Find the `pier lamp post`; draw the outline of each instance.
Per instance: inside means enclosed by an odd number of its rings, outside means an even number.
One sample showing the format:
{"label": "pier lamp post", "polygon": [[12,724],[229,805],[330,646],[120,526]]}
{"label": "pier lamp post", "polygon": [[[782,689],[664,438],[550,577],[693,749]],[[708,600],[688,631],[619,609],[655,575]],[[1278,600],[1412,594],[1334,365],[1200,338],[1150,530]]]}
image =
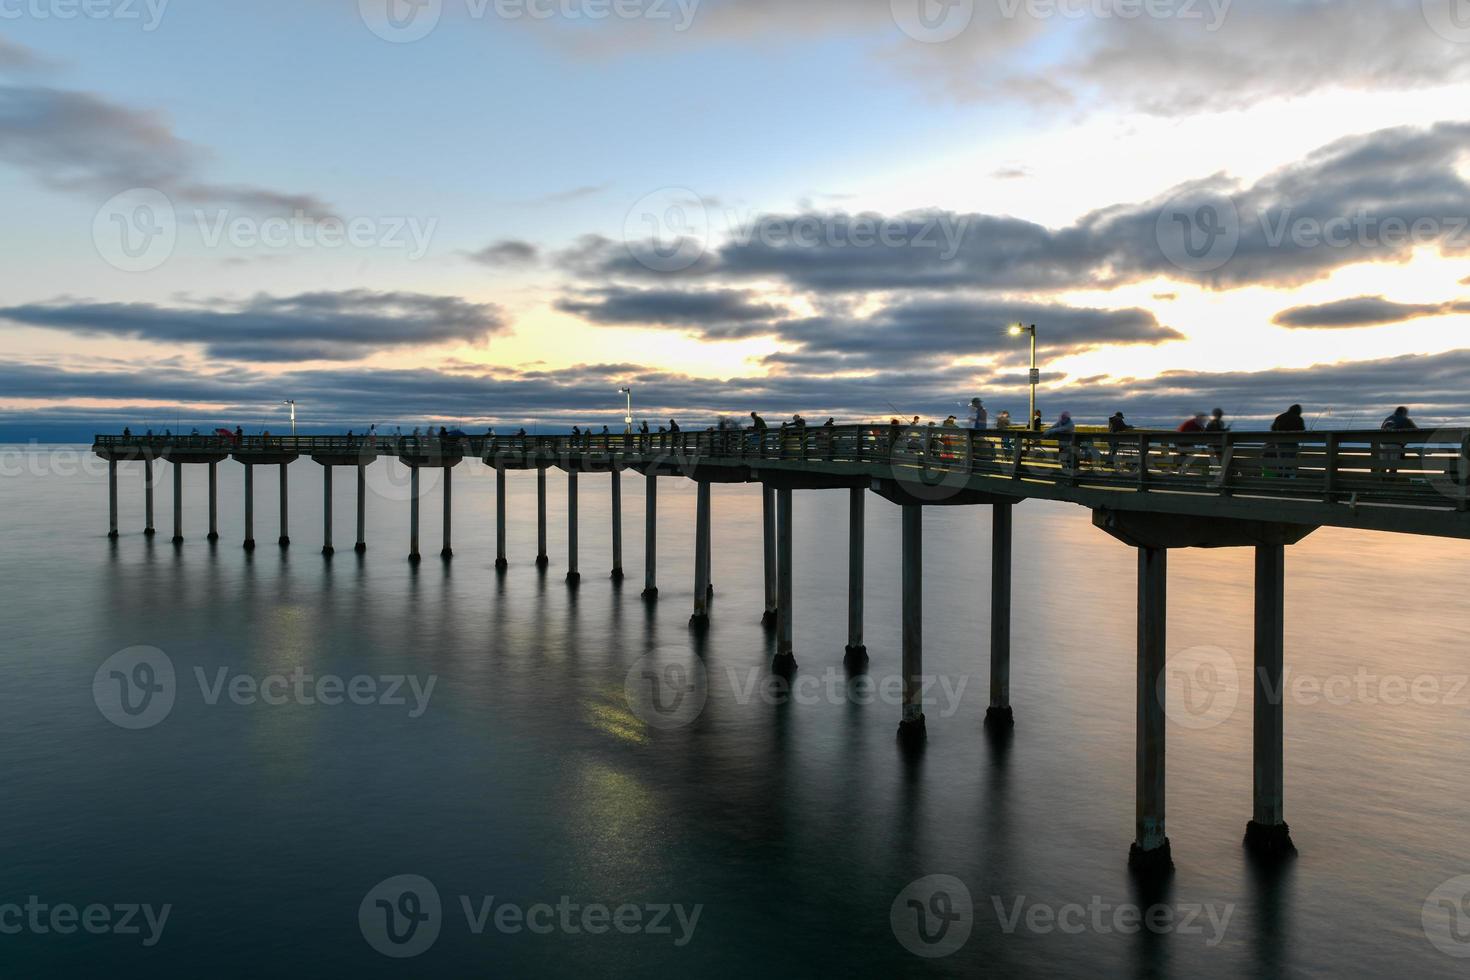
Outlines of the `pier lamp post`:
{"label": "pier lamp post", "polygon": [[618,392],[626,397],[625,430],[625,434],[631,434],[633,431],[633,425],[634,419],[632,407],[632,391],[631,387],[619,388]]}
{"label": "pier lamp post", "polygon": [[287,400],[282,403],[290,407],[290,420],[292,436],[295,437],[296,433],[296,402],[293,400]]}
{"label": "pier lamp post", "polygon": [[1012,336],[1019,336],[1023,334],[1029,334],[1031,359],[1029,376],[1030,398],[1030,409],[1027,417],[1026,428],[1030,429],[1035,418],[1037,403],[1036,393],[1040,375],[1037,357],[1037,342],[1036,325],[1014,324],[1009,331]]}

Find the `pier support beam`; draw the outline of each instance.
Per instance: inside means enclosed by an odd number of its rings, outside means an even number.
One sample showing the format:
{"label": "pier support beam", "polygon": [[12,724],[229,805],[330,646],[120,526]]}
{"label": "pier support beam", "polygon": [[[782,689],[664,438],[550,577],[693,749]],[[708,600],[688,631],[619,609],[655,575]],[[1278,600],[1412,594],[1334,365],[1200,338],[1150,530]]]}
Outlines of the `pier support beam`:
{"label": "pier support beam", "polygon": [[1167,548],[1139,547],[1138,552],[1138,627],[1136,749],[1136,837],[1130,852],[1129,867],[1142,874],[1172,871],[1173,864],[1165,826],[1165,669],[1167,605]]}
{"label": "pier support beam", "polygon": [[420,469],[416,466],[410,466],[410,491],[411,505],[410,534],[411,540],[409,562],[419,562],[421,558],[419,546],[420,494]]}
{"label": "pier support beam", "polygon": [[115,540],[119,539],[118,474],[118,465],[116,459],[109,459],[108,464],[109,486],[109,539]]}
{"label": "pier support beam", "polygon": [[765,600],[762,624],[768,626],[775,626],[778,619],[778,606],[776,520],[775,489],[762,484],[763,551],[764,567],[764,586]]}
{"label": "pier support beam", "polygon": [[244,478],[244,510],[245,538],[243,544],[244,550],[253,551],[256,546],[254,535],[254,491],[253,464],[247,462],[243,464],[245,469]]}
{"label": "pier support beam", "polygon": [[538,552],[535,564],[539,568],[546,568],[550,564],[547,552],[547,537],[546,516],[547,512],[546,469],[538,467],[537,472],[537,524]]}
{"label": "pier support beam", "polygon": [[281,463],[279,467],[279,491],[280,495],[279,506],[280,519],[279,546],[286,547],[290,546],[289,524],[288,463]]}
{"label": "pier support beam", "polygon": [[902,718],[898,734],[904,741],[921,741],[927,736],[923,711],[922,615],[923,609],[922,564],[922,505],[905,505],[902,509],[902,686],[903,694]]}
{"label": "pier support beam", "polygon": [[623,567],[621,471],[615,465],[611,472],[611,506],[612,564],[611,578],[615,581],[621,581],[625,577]]}
{"label": "pier support beam", "polygon": [[1284,692],[1282,687],[1284,660],[1284,545],[1275,544],[1256,546],[1255,602],[1253,798],[1253,818],[1248,825],[1244,842],[1247,849],[1259,857],[1277,859],[1296,853],[1284,815]]}
{"label": "pier support beam", "polygon": [[496,568],[501,571],[508,568],[506,533],[506,516],[507,512],[506,495],[506,471],[503,463],[496,463],[496,533],[497,551]]}
{"label": "pier support beam", "polygon": [[[324,556],[331,557],[335,552],[333,544],[333,467],[329,465],[323,465],[323,545],[322,552]],[[283,475],[286,467],[282,465]]]}
{"label": "pier support beam", "polygon": [[145,524],[144,535],[151,537],[156,533],[154,523],[154,494],[155,480],[154,461],[150,458],[144,459],[145,469]]}
{"label": "pier support beam", "polygon": [[998,728],[1013,728],[1014,717],[1010,699],[1011,610],[1012,602],[1012,548],[1013,504],[996,502],[993,506],[991,635],[990,652],[990,701],[985,720],[986,726]]}
{"label": "pier support beam", "polygon": [[171,465],[173,472],[173,497],[172,501],[173,531],[172,543],[176,545],[182,544],[184,540],[182,530],[182,505],[183,489],[182,484],[183,464],[174,461]]}
{"label": "pier support beam", "polygon": [[864,582],[865,560],[865,501],[866,489],[853,487],[850,491],[848,603],[848,637],[844,659],[845,665],[851,668],[858,668],[868,663],[869,658],[864,641]]}
{"label": "pier support beam", "polygon": [[445,560],[453,559],[452,538],[452,468],[446,467],[442,471],[443,480],[442,497],[443,514],[442,523],[442,541],[441,558]]}
{"label": "pier support beam", "polygon": [[571,470],[568,474],[568,572],[565,580],[572,585],[580,584],[581,576],[579,571],[578,538],[578,473]]}
{"label": "pier support beam", "polygon": [[711,504],[711,485],[708,480],[697,481],[695,553],[694,605],[690,625],[700,629],[709,625],[708,607],[711,534],[710,510]]}
{"label": "pier support beam", "polygon": [[356,539],[354,551],[358,554],[366,553],[367,547],[365,538],[366,518],[365,510],[366,504],[366,466],[360,463],[356,467],[356,488],[357,492],[356,523]]}
{"label": "pier support beam", "polygon": [[657,476],[650,471],[646,476],[645,511],[645,588],[642,594],[643,599],[657,599],[658,593],[656,567],[657,559]]}
{"label": "pier support beam", "polygon": [[218,530],[218,463],[212,460],[208,465],[208,508],[209,530],[207,540],[211,542],[217,542],[220,536]]}
{"label": "pier support beam", "polygon": [[793,590],[792,557],[793,536],[792,521],[792,490],[788,488],[777,489],[777,650],[772,668],[774,673],[787,674],[794,672],[797,666],[793,648]]}

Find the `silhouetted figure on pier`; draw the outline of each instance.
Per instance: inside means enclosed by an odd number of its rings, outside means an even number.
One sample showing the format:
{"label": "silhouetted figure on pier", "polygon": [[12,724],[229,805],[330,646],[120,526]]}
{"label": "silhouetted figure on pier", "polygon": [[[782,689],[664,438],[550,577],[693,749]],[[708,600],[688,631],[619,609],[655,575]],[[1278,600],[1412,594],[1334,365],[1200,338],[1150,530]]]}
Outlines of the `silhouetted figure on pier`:
{"label": "silhouetted figure on pier", "polygon": [[[1275,453],[1266,453],[1268,459],[1275,457],[1281,461],[1276,474],[1293,480],[1297,475],[1298,443],[1281,443]],[[1306,432],[1302,406],[1296,404],[1280,415],[1272,422],[1271,432]]]}
{"label": "silhouetted figure on pier", "polygon": [[1205,426],[1205,431],[1210,432],[1224,432],[1229,431],[1230,427],[1226,422],[1223,410],[1219,408],[1215,408],[1212,413],[1210,419]]}
{"label": "silhouetted figure on pier", "polygon": [[988,429],[988,413],[979,397],[974,397],[971,401],[969,407],[969,428],[976,431]]}
{"label": "silhouetted figure on pier", "polygon": [[1036,410],[1033,414],[1031,420],[1031,429],[1036,432],[1041,433],[1044,427],[1043,418],[1042,414],[1040,410]]}
{"label": "silhouetted figure on pier", "polygon": [[123,431],[123,435],[124,439],[131,439],[132,437],[131,431],[129,427],[125,427]]}
{"label": "silhouetted figure on pier", "polygon": [[1409,414],[1409,409],[1405,406],[1399,406],[1389,417],[1385,419],[1381,427],[1385,431],[1400,431],[1415,430],[1419,428]]}

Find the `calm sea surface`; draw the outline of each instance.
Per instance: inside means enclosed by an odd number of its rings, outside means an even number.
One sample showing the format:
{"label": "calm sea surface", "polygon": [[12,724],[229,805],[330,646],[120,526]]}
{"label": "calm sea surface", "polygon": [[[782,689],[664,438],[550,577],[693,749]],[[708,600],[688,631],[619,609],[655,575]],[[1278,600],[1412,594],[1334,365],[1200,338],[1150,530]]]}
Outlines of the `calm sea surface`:
{"label": "calm sea surface", "polygon": [[[715,487],[714,623],[703,641],[690,634],[694,484],[661,481],[659,603],[643,603],[643,479],[624,478],[627,582],[611,583],[607,477],[581,478],[581,588],[565,585],[565,476],[550,474],[550,570],[535,569],[534,474],[509,475],[510,572],[494,571],[494,479],[477,461],[455,472],[455,560],[439,561],[439,487],[426,480],[423,565],[408,565],[408,497],[396,461],[372,468],[368,555],[352,554],[355,481],[337,472],[335,559],[321,558],[321,469],[307,461],[291,467],[291,549],[277,548],[276,472],[257,469],[256,553],[242,553],[242,468],[221,464],[221,543],[205,543],[205,467],[186,468],[185,545],[171,546],[171,473],[160,464],[156,539],[144,539],[141,464],[123,464],[121,541],[107,541],[105,468],[79,469],[82,453],[7,451],[0,483],[4,601],[0,606],[0,902],[48,907],[0,939],[0,974],[7,976],[797,976],[1464,976],[1470,931],[1452,931],[1454,904],[1425,900],[1470,867],[1469,543],[1323,529],[1288,552],[1287,655],[1286,756],[1287,815],[1301,856],[1283,873],[1256,872],[1239,846],[1251,809],[1252,555],[1244,550],[1171,555],[1169,651],[1185,659],[1168,733],[1168,828],[1178,869],[1170,884],[1142,889],[1125,871],[1133,818],[1135,557],[1074,507],[1032,501],[1016,509],[1013,701],[1018,725],[1008,744],[986,738],[990,513],[982,507],[925,511],[925,669],[936,678],[925,751],[906,754],[894,740],[900,710],[886,693],[899,666],[899,510],[868,496],[867,681],[845,676],[846,493],[796,493],[795,647],[806,689],[782,699],[765,686],[773,639],[761,626],[760,495],[753,487]],[[969,939],[947,958],[916,957],[896,936],[889,913],[906,888],[933,874],[956,878],[970,895]],[[156,648],[175,672],[172,709],[150,726],[130,731],[108,720],[109,658],[133,647]],[[439,898],[438,936],[416,959],[390,959],[372,947],[361,923],[416,912],[387,878],[425,878]],[[127,905],[170,906],[162,931],[91,935],[51,907],[100,905],[115,926]],[[322,704],[270,679],[296,673],[360,686],[361,703]],[[706,700],[681,726],[649,708],[647,676],[676,684],[654,695]],[[1128,911],[1159,906],[1174,918],[1160,931],[1131,931]],[[434,686],[421,704],[407,683],[387,698],[393,677]],[[6,933],[32,913],[0,911]],[[127,656],[118,677],[148,680]]]}

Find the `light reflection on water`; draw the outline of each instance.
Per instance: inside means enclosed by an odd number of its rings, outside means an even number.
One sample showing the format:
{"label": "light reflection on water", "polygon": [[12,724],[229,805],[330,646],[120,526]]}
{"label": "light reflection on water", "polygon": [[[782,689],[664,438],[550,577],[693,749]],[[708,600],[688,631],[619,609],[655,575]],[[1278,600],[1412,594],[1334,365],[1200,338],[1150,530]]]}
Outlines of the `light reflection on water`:
{"label": "light reflection on water", "polygon": [[[1239,704],[1214,728],[1169,725],[1168,818],[1178,872],[1165,886],[1138,886],[1124,869],[1133,820],[1134,556],[1070,506],[1029,502],[1016,510],[1013,696],[1018,728],[1008,744],[986,739],[989,515],[984,508],[933,508],[925,512],[925,669],[967,686],[952,717],[930,716],[927,750],[908,756],[895,745],[896,706],[820,697],[795,703],[743,697],[741,684],[763,676],[774,649],[761,626],[760,495],[750,487],[716,487],[713,628],[691,636],[693,484],[661,482],[660,603],[642,603],[642,479],[624,478],[626,582],[610,582],[606,478],[582,478],[581,589],[565,587],[565,480],[551,474],[550,570],[535,570],[534,477],[510,475],[510,573],[495,574],[493,479],[476,462],[455,472],[455,562],[408,566],[407,503],[372,495],[367,557],[351,554],[355,487],[337,479],[335,559],[320,558],[320,472],[305,464],[292,468],[292,550],[274,548],[275,480],[257,479],[256,554],[240,551],[239,467],[221,465],[221,544],[204,543],[204,468],[186,470],[186,545],[169,545],[169,481],[160,479],[157,539],[141,537],[141,476],[125,465],[122,541],[107,542],[104,478],[23,474],[0,479],[5,528],[3,759],[7,782],[0,903],[38,893],[55,901],[148,901],[176,906],[162,944],[145,951],[115,937],[5,937],[21,972],[78,970],[102,957],[122,976],[196,971],[253,977],[264,967],[325,975],[403,972],[364,944],[354,916],[364,893],[389,875],[422,874],[436,883],[450,917],[436,946],[411,966],[439,972],[522,975],[814,973],[1272,975],[1452,974],[1460,964],[1432,947],[1419,926],[1423,900],[1443,880],[1470,872],[1470,823],[1462,799],[1470,762],[1470,691],[1454,703],[1287,702],[1287,815],[1302,856],[1287,872],[1262,876],[1245,863],[1239,844],[1250,810],[1252,561],[1248,551],[1180,552],[1171,557],[1169,651],[1219,647],[1235,662]],[[1287,665],[1297,676],[1457,677],[1470,672],[1465,640],[1470,544],[1323,529],[1287,554]],[[804,676],[840,670],[845,636],[846,494],[796,494],[795,649]],[[470,936],[456,897],[492,895],[503,901],[703,903],[697,938],[685,949],[654,936]],[[236,672],[438,676],[423,718],[394,707],[204,704],[192,673]],[[1200,903],[1234,909],[1224,941],[1211,948],[1200,935],[1003,933],[994,908],[1024,903]],[[91,701],[92,672],[113,652],[142,643],[167,651],[182,678],[178,703],[163,725],[138,733],[111,727]],[[977,921],[966,947],[949,959],[924,962],[903,951],[888,928],[889,903],[911,881],[933,873],[957,876],[975,897]],[[868,498],[867,638],[876,683],[896,673],[899,636],[898,510]],[[692,725],[667,732],[646,724],[625,698],[627,672],[649,654],[707,667],[708,701]],[[438,490],[423,507],[426,555],[438,551]]]}

